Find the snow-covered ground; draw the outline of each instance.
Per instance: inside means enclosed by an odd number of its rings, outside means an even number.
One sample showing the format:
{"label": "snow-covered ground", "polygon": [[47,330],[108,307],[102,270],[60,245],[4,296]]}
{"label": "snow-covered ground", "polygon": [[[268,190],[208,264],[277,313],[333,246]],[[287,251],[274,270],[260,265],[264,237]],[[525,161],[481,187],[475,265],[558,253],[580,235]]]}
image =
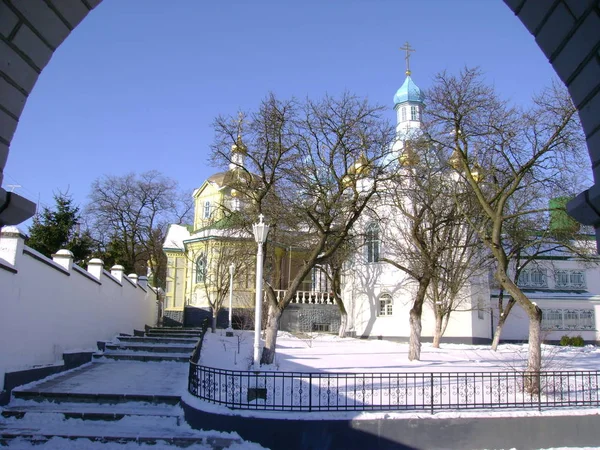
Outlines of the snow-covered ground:
{"label": "snow-covered ground", "polygon": [[[273,370],[303,372],[465,372],[504,371],[524,368],[527,360],[527,345],[508,344],[500,345],[496,353],[485,345],[443,344],[437,349],[426,343],[422,345],[421,361],[408,361],[408,344],[382,340],[369,340],[337,337],[332,335],[315,333],[294,335],[280,331],[277,341],[277,351],[275,364],[271,366],[261,366],[261,370]],[[234,331],[234,337],[227,337],[222,329],[215,333],[206,333],[200,363],[206,366],[234,370],[248,370],[252,363],[253,331]],[[543,370],[597,370],[600,366],[600,348],[590,345],[580,348],[543,345]]]}
{"label": "snow-covered ground", "polygon": [[[497,352],[492,352],[488,346],[445,344],[439,349],[432,348],[431,344],[423,344],[421,361],[409,362],[407,356],[408,348],[406,344],[377,340],[343,339],[327,334],[297,335],[279,333],[276,362],[273,366],[262,366],[261,370],[308,372],[464,372],[507,371],[525,366],[527,345],[501,345]],[[187,393],[187,363],[159,363],[102,361],[70,372],[56,375],[41,382],[33,383],[23,388],[42,387],[50,391],[61,391],[67,388],[75,392],[89,392],[88,386],[93,386],[96,393],[110,392],[146,394],[151,393],[182,395],[186,403],[211,412],[267,417],[278,416],[278,412],[258,411],[233,411],[223,407],[205,403]],[[206,333],[200,363],[206,366],[237,370],[248,370],[251,366],[253,332],[235,332],[235,337],[226,337],[223,330],[216,333]],[[332,418],[357,420],[378,418],[389,419],[428,417],[439,418],[481,416],[513,416],[587,414],[599,414],[595,409],[581,410],[475,412],[471,411],[437,413],[433,416],[427,413],[407,412],[384,413],[370,412],[316,412],[286,413],[287,418]],[[178,447],[165,441],[159,441],[155,444],[139,442],[93,442],[86,439],[71,440],[55,437],[44,443],[36,445],[19,437],[12,441],[8,448],[27,450],[130,450],[134,449],[149,450],[173,449]],[[179,406],[154,406],[155,416],[145,404],[132,402],[119,408],[134,416],[120,422],[123,430],[147,435],[150,429],[158,436],[168,436],[167,431],[161,429],[167,417],[182,417]],[[600,349],[590,346],[579,348],[544,346],[545,370],[596,370],[600,365]],[[82,435],[96,427],[104,426],[115,436],[117,429],[100,422],[71,419],[67,421],[58,414],[53,419],[57,428],[62,428],[67,422],[74,435]],[[212,431],[194,431],[183,422],[176,425],[179,435],[238,437]],[[240,440],[226,448],[232,450],[261,450],[260,445]],[[5,419],[1,421],[6,425],[32,420],[35,425],[35,414],[28,413],[30,419]],[[213,448],[209,443],[185,447],[191,450],[205,450]],[[99,405],[97,410],[110,409],[112,405]],[[14,401],[12,406],[19,406],[19,401]],[[69,375],[79,373],[78,377]]]}

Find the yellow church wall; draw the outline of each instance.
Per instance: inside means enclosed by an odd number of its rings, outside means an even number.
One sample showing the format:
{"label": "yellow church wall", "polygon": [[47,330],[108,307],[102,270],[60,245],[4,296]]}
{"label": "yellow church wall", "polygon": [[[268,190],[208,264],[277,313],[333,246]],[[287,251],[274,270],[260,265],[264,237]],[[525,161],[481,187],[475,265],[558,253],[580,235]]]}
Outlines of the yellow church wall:
{"label": "yellow church wall", "polygon": [[194,229],[198,230],[206,227],[223,217],[223,211],[222,207],[223,203],[223,197],[222,192],[218,189],[216,185],[207,182],[199,189],[194,194],[194,207],[195,211],[194,222]]}

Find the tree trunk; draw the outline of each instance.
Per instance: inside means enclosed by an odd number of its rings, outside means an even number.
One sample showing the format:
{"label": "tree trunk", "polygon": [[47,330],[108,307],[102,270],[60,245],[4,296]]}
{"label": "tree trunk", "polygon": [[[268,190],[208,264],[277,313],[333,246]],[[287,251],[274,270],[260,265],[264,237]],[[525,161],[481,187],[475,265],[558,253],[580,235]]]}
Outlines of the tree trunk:
{"label": "tree trunk", "polygon": [[529,339],[528,362],[524,381],[525,387],[525,391],[531,395],[541,395],[541,390],[540,377],[539,373],[541,369],[541,310],[536,306],[537,310],[539,313],[539,318],[531,315],[529,325]]}
{"label": "tree trunk", "polygon": [[409,361],[420,360],[421,338],[422,325],[421,323],[422,309],[426,293],[430,281],[428,278],[419,279],[419,287],[412,307],[410,311],[410,315],[409,319],[410,327],[409,352],[408,357]]}
{"label": "tree trunk", "polygon": [[277,335],[279,327],[279,322],[282,312],[279,307],[277,307],[270,305],[267,323],[265,331],[265,343],[261,357],[260,364],[273,364],[276,351],[276,347]]}
{"label": "tree trunk", "polygon": [[421,321],[421,317],[413,308],[410,312],[410,329],[409,350],[408,359],[411,361],[416,360],[420,360],[421,343],[420,340],[422,328]]}
{"label": "tree trunk", "polygon": [[440,348],[440,343],[442,335],[442,320],[443,320],[442,316],[438,313],[435,318],[435,328],[433,340],[433,347],[436,348]]}
{"label": "tree trunk", "polygon": [[214,312],[212,316],[211,327],[211,332],[214,333],[216,332],[217,324],[217,314],[215,313]]}
{"label": "tree trunk", "polygon": [[497,326],[495,330],[491,347],[492,351],[497,351],[503,327],[511,310],[515,303],[515,300],[510,296],[505,308],[502,307],[503,303],[504,293],[504,289],[501,289],[499,294],[498,303],[498,307],[499,317]]}
{"label": "tree trunk", "polygon": [[348,318],[347,312],[345,310],[344,312],[340,311],[340,326],[338,334],[339,337],[342,338],[346,337],[347,324]]}
{"label": "tree trunk", "polygon": [[336,293],[335,296],[335,300],[339,309],[340,315],[340,326],[338,334],[339,337],[342,338],[346,337],[347,324],[348,320],[348,316],[347,311],[343,302]]}

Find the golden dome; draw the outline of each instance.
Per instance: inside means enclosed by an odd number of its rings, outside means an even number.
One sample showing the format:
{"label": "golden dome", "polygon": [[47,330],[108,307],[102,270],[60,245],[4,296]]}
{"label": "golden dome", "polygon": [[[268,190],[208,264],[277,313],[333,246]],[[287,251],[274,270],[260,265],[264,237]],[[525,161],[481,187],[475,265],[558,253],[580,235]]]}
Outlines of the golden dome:
{"label": "golden dome", "polygon": [[414,166],[420,162],[420,158],[418,154],[414,151],[411,144],[406,141],[404,150],[398,159],[400,164],[405,167],[410,166]]}
{"label": "golden dome", "polygon": [[462,158],[458,150],[455,149],[452,154],[448,160],[448,164],[453,168],[456,170],[460,170],[463,166],[463,163]]}
{"label": "golden dome", "polygon": [[478,183],[483,179],[483,171],[481,167],[478,163],[474,163],[471,169],[471,175],[475,182]]}
{"label": "golden dome", "polygon": [[348,173],[350,174],[354,174],[359,175],[368,170],[369,168],[369,162],[366,156],[365,156],[363,152],[360,156],[352,166],[348,169]]}
{"label": "golden dome", "polygon": [[240,135],[238,135],[237,138],[236,142],[231,146],[232,153],[238,153],[247,154],[247,148],[243,143]]}

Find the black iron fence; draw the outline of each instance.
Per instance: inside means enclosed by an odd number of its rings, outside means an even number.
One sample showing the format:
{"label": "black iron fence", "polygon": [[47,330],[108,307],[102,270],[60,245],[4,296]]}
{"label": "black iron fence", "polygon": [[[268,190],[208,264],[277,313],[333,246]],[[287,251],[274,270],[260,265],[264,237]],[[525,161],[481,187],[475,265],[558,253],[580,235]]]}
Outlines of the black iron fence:
{"label": "black iron fence", "polygon": [[599,371],[497,372],[426,373],[322,373],[243,371],[235,371],[206,367],[190,361],[189,392],[202,400],[236,409],[299,411],[385,411],[402,410],[434,412],[452,410],[519,408],[595,407],[600,406]]}

